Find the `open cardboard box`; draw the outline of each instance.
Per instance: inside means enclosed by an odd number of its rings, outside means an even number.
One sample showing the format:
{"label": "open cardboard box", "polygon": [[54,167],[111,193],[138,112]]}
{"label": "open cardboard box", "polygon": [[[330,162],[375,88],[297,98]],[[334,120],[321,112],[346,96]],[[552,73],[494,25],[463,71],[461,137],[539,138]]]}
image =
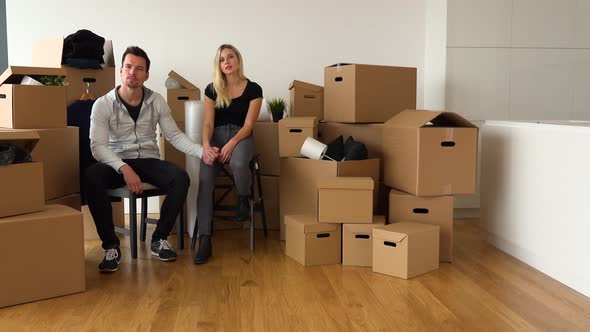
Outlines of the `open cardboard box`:
{"label": "open cardboard box", "polygon": [[171,70],[168,75],[181,85],[181,88],[167,89],[167,101],[173,117],[177,123],[185,123],[185,102],[191,100],[201,100],[201,94],[200,89],[173,70]]}

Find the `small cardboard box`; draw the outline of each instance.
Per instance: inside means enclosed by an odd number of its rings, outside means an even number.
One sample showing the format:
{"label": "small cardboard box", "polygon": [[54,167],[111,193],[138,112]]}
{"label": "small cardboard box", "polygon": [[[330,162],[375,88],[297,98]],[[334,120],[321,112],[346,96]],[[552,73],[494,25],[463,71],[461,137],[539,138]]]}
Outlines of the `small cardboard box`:
{"label": "small cardboard box", "polygon": [[385,216],[373,216],[373,223],[369,224],[342,224],[342,265],[357,266],[372,266],[373,242],[373,238],[372,231],[375,226],[385,225]]}
{"label": "small cardboard box", "polygon": [[66,127],[68,128],[46,129],[37,129],[40,139],[32,153],[32,157],[34,161],[38,161],[43,163],[45,190],[45,199],[48,200],[69,195],[80,192],[79,140],[78,136],[79,132],[79,127]]}
{"label": "small cardboard box", "polygon": [[[160,155],[162,160],[170,161],[182,169],[186,169],[186,154],[183,152],[178,150],[164,137],[163,133],[160,132],[158,136],[159,143],[158,141]],[[177,122],[177,125],[181,131],[185,132],[185,124]]]}
{"label": "small cardboard box", "polygon": [[276,176],[280,175],[279,139],[279,125],[275,122],[256,122],[254,126],[253,133],[256,151],[259,155],[258,159],[261,175]]}
{"label": "small cardboard box", "polygon": [[292,118],[286,118],[279,121],[279,157],[299,157],[301,156],[300,152],[305,140],[310,137],[317,139],[318,133],[318,120],[314,117],[296,117]]}
{"label": "small cardboard box", "polygon": [[323,120],[324,98],[323,100],[324,89],[323,87],[305,82],[294,80],[289,87],[290,92],[289,115],[291,117],[310,117],[308,116],[316,117],[319,121]]}
{"label": "small cardboard box", "polygon": [[[86,291],[85,272],[85,264],[82,216],[80,212],[68,207],[59,205],[47,205],[44,211],[0,219],[0,251],[11,254],[3,256],[3,263],[11,268],[0,275],[0,307],[8,306]],[[60,259],[56,259],[55,254],[59,253]]]}
{"label": "small cardboard box", "polygon": [[66,104],[68,105],[79,99],[87,89],[96,98],[106,94],[115,87],[115,66],[112,42],[109,40],[105,41],[102,69],[81,69],[62,65],[62,56],[64,39],[61,37],[49,39],[34,41],[33,45],[32,62],[34,66],[58,68],[62,68],[65,72],[66,90]]}
{"label": "small cardboard box", "polygon": [[80,194],[72,194],[70,195],[56,198],[49,200],[46,201],[46,205],[61,205],[70,207],[79,211],[83,210],[82,209],[81,204],[81,199]]}
{"label": "small cardboard box", "polygon": [[373,264],[372,271],[405,279],[409,279],[416,276],[438,269],[439,265],[439,226],[435,225],[431,225],[414,222],[402,222],[383,226],[376,226],[373,230]]}
{"label": "small cardboard box", "polygon": [[[39,162],[30,162],[0,166],[0,202],[0,218],[3,217],[29,213],[43,210],[45,201],[44,190],[43,163]],[[36,131],[26,130],[14,130],[0,129],[0,143],[5,143],[14,144],[28,152],[32,151],[39,140],[39,136]]]}
{"label": "small cardboard box", "polygon": [[19,84],[25,75],[36,79],[40,76],[65,76],[65,71],[59,68],[23,67],[10,66],[6,70],[0,77],[0,127],[24,129],[43,128],[64,128],[67,124],[66,91],[66,86],[25,85]]}
{"label": "small cardboard box", "polygon": [[416,101],[417,73],[416,68],[353,64],[337,64],[324,68],[324,121],[329,122],[360,123],[382,123],[403,110],[416,108]]}
{"label": "small cardboard box", "polygon": [[304,266],[335,264],[340,264],[341,258],[341,224],[326,224],[318,223],[317,218],[311,215],[285,215],[286,228],[286,255],[292,258]]}
{"label": "small cardboard box", "polygon": [[463,194],[473,194],[476,189],[476,175],[478,128],[457,114],[450,112],[444,112],[405,110],[387,121],[383,130],[384,184],[393,188],[419,196],[441,196]]}
{"label": "small cardboard box", "polygon": [[[379,176],[379,159],[375,159],[348,161],[338,162],[326,160],[314,160],[303,158],[281,158],[280,195],[281,233],[281,240],[285,240],[284,231],[284,216],[290,214],[306,214],[317,216],[318,212],[318,182],[321,178],[338,176],[339,177],[370,177],[377,183]],[[373,195],[378,195],[377,189]]]}
{"label": "small cardboard box", "polygon": [[171,70],[168,75],[180,84],[183,88],[171,89],[167,89],[167,102],[170,107],[172,115],[176,122],[185,123],[185,102],[191,100],[201,100],[201,90],[173,70]]}
{"label": "small cardboard box", "polygon": [[402,222],[418,222],[440,226],[439,253],[441,262],[452,262],[453,232],[453,212],[454,196],[420,197],[395,190],[391,190],[389,196],[389,223]]}
{"label": "small cardboard box", "polygon": [[373,200],[374,182],[372,178],[368,177],[328,177],[318,180],[318,221],[321,223],[336,223],[369,224],[373,222]]}

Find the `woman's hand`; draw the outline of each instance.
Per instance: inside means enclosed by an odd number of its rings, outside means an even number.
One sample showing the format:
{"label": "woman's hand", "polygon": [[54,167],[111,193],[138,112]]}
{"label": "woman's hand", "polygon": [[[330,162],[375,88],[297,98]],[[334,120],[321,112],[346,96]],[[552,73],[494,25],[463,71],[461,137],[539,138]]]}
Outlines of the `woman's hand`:
{"label": "woman's hand", "polygon": [[210,145],[207,145],[203,146],[203,161],[208,165],[213,166],[214,162],[218,159],[219,155],[219,148],[215,147],[211,147]]}
{"label": "woman's hand", "polygon": [[222,148],[219,154],[219,158],[218,159],[221,164],[224,164],[228,162],[231,158],[232,153],[236,145],[235,141],[232,139],[227,142]]}

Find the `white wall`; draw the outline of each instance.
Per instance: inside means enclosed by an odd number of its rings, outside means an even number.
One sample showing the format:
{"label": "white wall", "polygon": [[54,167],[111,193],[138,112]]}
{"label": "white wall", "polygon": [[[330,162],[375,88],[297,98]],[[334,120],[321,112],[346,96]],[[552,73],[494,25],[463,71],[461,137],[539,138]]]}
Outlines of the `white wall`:
{"label": "white wall", "polygon": [[[418,67],[418,107],[444,108],[444,82],[445,63],[444,59],[445,45],[444,35],[433,31],[446,31],[446,1],[428,0],[413,1],[401,0],[370,0],[358,2],[300,0],[287,2],[266,0],[241,1],[231,0],[221,2],[185,0],[128,2],[108,0],[102,2],[65,0],[47,2],[27,0],[7,0],[8,52],[10,65],[29,65],[31,61],[31,41],[70,34],[81,28],[87,28],[104,37],[113,40],[117,61],[126,46],[136,44],[144,48],[153,62],[150,80],[145,84],[159,92],[165,92],[163,83],[170,69],[174,69],[203,89],[211,79],[214,52],[221,43],[233,43],[243,54],[247,76],[262,85],[266,97],[281,96],[287,98],[289,81],[297,79],[323,85],[323,67],[338,62],[347,62]],[[425,77],[436,84],[428,84],[429,91],[425,94]],[[438,55],[429,59],[425,68],[426,53]],[[59,18],[51,18],[47,13],[59,12]],[[427,17],[437,17],[436,21],[427,21]],[[427,41],[427,29],[433,30]]]}

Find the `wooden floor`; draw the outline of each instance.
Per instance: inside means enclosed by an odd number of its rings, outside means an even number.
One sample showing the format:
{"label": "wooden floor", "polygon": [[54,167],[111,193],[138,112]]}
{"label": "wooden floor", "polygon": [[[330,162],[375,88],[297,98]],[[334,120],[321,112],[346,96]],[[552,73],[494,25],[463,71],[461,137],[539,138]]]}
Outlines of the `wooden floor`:
{"label": "wooden floor", "polygon": [[23,305],[0,309],[0,331],[38,330],[152,330],[156,331],[215,330],[282,331],[381,330],[385,331],[408,330],[524,331],[531,330],[590,331],[590,299],[574,291],[485,243],[477,221],[459,221],[455,223],[454,263],[442,264],[439,270],[408,280],[404,280],[374,273],[368,268],[345,267],[338,265],[305,268],[284,255],[284,244],[277,240],[279,234],[274,231],[266,242],[259,233],[255,255],[251,257],[248,248],[248,232],[244,230],[217,231],[213,240],[214,257],[208,265],[192,265],[190,250],[179,251],[178,262],[164,263],[152,258],[146,245],[141,247],[137,261],[130,260],[128,241],[124,240],[123,261],[119,271],[109,275],[99,274],[96,268],[103,254],[97,241],[87,241],[86,246],[86,260],[87,292]]}

